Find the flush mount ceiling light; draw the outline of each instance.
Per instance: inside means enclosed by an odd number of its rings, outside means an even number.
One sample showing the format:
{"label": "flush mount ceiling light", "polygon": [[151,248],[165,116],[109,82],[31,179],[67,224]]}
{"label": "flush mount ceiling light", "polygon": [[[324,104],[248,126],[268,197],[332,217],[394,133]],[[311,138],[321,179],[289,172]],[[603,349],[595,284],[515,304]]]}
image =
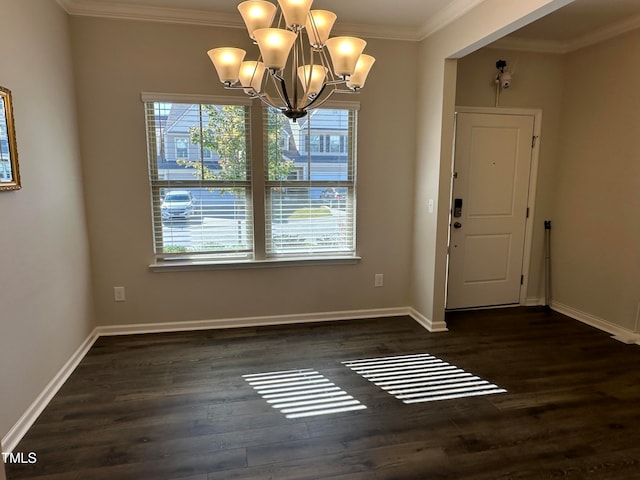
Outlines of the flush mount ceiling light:
{"label": "flush mount ceiling light", "polygon": [[[277,28],[271,28],[278,10],[275,4],[261,0],[248,0],[239,4],[238,8],[251,38],[258,46],[260,55],[257,61],[244,61],[246,50],[232,47],[212,48],[208,53],[222,83],[229,89],[242,89],[251,97],[260,99],[264,103],[279,110],[286,116],[294,120],[305,116],[309,110],[320,107],[333,93],[354,93],[363,87],[375,58],[362,53],[366,45],[365,41],[359,38],[343,36],[329,38],[330,32],[337,17],[334,13],[324,10],[309,10],[313,0],[278,0],[280,12]],[[270,78],[276,93],[274,98],[266,91]],[[285,76],[291,76],[290,80],[285,80]]]}

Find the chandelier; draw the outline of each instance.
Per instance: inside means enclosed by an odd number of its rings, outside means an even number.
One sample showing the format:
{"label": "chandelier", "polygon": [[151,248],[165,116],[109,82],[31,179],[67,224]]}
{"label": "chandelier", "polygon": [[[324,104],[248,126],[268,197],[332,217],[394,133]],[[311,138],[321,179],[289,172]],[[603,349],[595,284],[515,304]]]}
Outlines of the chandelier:
{"label": "chandelier", "polygon": [[[247,0],[237,6],[244,21],[250,37],[259,48],[260,55],[257,61],[244,61],[246,51],[240,48],[228,47],[213,48],[207,52],[217,72],[221,82],[229,89],[243,89],[245,93],[280,111],[294,121],[307,115],[308,110],[319,107],[334,93],[354,93],[363,87],[375,58],[362,53],[366,45],[365,41],[359,38],[344,36],[329,38],[330,32],[337,17],[332,11],[310,9],[313,0],[277,0],[281,11],[276,29],[272,27],[278,8],[272,2],[260,0]],[[273,96],[266,92],[271,80]]]}

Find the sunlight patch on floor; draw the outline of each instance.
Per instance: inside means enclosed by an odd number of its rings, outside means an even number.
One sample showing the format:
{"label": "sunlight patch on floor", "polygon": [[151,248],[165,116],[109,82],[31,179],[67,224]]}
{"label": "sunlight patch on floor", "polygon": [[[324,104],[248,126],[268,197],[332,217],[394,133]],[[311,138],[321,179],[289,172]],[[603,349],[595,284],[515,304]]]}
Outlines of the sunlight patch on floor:
{"label": "sunlight patch on floor", "polygon": [[408,355],[374,358],[341,362],[346,366],[385,391],[408,404],[502,393],[506,393],[506,390],[429,354]]}
{"label": "sunlight patch on floor", "polygon": [[367,407],[341,389],[325,377],[312,369],[293,370],[242,375],[244,379],[274,408],[278,409],[289,419],[331,414],[366,409]]}

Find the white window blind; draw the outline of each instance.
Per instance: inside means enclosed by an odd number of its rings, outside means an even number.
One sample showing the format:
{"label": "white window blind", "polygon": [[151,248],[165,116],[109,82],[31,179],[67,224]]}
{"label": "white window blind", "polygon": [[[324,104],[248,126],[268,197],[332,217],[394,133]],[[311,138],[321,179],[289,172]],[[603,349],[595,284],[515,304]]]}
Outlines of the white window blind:
{"label": "white window blind", "polygon": [[266,165],[266,254],[270,257],[286,256],[355,255],[356,143],[357,108],[331,108],[314,109],[305,117],[293,122],[274,110],[267,107],[264,116],[264,138]]}
{"label": "white window blind", "polygon": [[201,103],[191,99],[184,103],[143,96],[146,115],[150,183],[151,187],[155,254],[157,260],[167,260],[191,258],[251,258],[253,254],[253,231],[250,144],[250,107],[246,105]]}

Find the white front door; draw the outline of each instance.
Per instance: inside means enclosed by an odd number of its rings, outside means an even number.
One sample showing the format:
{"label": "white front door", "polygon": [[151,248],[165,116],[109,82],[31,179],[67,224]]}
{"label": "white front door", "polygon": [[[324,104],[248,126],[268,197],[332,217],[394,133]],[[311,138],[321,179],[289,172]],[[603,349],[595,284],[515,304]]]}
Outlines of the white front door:
{"label": "white front door", "polygon": [[525,232],[534,129],[534,116],[474,113],[457,113],[452,212],[450,237],[447,308],[452,309],[514,304],[519,304],[525,237]]}

